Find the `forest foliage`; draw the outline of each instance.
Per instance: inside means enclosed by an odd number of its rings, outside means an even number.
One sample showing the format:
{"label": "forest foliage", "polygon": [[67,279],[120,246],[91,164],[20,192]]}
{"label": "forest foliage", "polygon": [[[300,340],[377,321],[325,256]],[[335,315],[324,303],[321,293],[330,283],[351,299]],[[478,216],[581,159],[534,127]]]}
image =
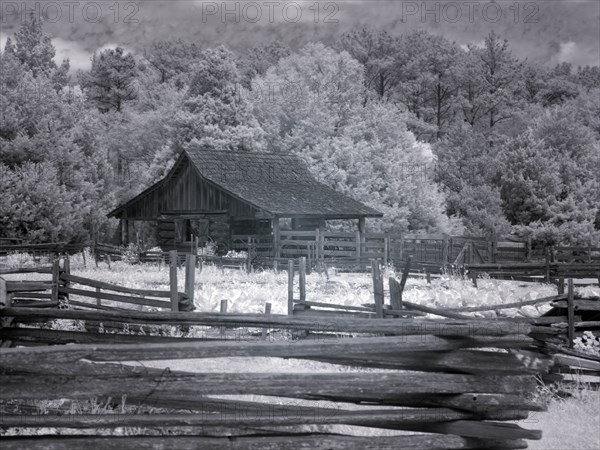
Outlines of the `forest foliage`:
{"label": "forest foliage", "polygon": [[163,177],[183,149],[204,148],[226,151],[295,153],[305,160],[318,180],[384,213],[384,219],[371,222],[374,229],[392,232],[438,232],[499,237],[513,234],[543,243],[587,244],[600,242],[600,67],[574,67],[565,63],[553,67],[541,66],[514,57],[509,42],[491,31],[482,44],[464,47],[422,30],[396,36],[379,29],[358,29],[341,35],[330,46],[317,41],[294,50],[279,42],[268,42],[237,54],[223,46],[205,49],[200,43],[181,40],[157,41],[137,55],[116,47],[91,55],[91,71],[72,74],[67,60],[56,65],[54,44],[34,18],[24,23],[0,52],[0,147],[0,235],[35,242],[62,241],[81,242],[110,239],[115,226],[105,215],[117,205]]}

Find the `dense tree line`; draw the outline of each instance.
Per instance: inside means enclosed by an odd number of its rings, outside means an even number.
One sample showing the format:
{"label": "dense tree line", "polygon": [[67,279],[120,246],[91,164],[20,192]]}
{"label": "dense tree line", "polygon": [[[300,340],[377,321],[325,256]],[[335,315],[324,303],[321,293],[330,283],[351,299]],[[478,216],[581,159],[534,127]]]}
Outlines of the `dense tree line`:
{"label": "dense tree line", "polygon": [[117,47],[94,54],[90,71],[71,77],[68,60],[59,65],[54,62],[55,50],[41,23],[31,18],[6,44],[0,55],[1,94],[0,234],[30,241],[108,239],[114,227],[104,216],[111,208],[163,177],[182,149],[193,148],[256,152],[293,152],[305,159],[317,179],[385,213],[385,218],[373,225],[383,231],[464,233],[499,237],[511,233],[549,243],[586,244],[600,240],[600,71],[599,67],[541,66],[514,57],[508,41],[491,32],[481,45],[459,46],[442,37],[419,31],[397,36],[380,30],[360,29],[340,36],[332,46],[314,42],[296,50],[274,41],[236,55],[225,47],[203,48],[200,44],[181,40],[155,42],[141,54],[132,55]]}

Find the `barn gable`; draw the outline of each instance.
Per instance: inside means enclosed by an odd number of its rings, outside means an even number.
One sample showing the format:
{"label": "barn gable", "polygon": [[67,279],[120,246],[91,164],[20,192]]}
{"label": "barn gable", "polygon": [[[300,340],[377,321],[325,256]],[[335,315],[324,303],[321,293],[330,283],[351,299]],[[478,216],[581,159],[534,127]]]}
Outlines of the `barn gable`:
{"label": "barn gable", "polygon": [[227,211],[230,216],[242,218],[269,218],[273,217],[308,218],[336,218],[381,217],[382,214],[342,194],[315,180],[304,163],[294,156],[263,153],[240,153],[192,150],[183,152],[175,165],[164,179],[144,191],[133,199],[112,211],[108,216],[138,220],[153,220],[163,214],[175,211]]}

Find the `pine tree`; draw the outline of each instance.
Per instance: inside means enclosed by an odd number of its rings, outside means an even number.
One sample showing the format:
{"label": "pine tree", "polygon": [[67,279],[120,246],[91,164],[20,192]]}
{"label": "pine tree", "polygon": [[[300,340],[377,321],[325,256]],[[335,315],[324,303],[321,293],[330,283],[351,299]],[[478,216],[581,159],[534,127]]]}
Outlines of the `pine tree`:
{"label": "pine tree", "polygon": [[53,71],[51,76],[51,80],[55,90],[59,93],[63,88],[67,87],[70,81],[70,77],[69,73],[70,67],[70,63],[68,59],[64,59],[60,66]]}
{"label": "pine tree", "polygon": [[92,68],[89,73],[80,73],[80,83],[86,93],[88,100],[102,112],[115,111],[120,112],[126,102],[131,101],[137,98],[136,78],[137,74],[137,65],[133,55],[124,53],[122,48],[118,47],[114,49],[108,49],[92,57]]}
{"label": "pine tree", "polygon": [[50,76],[51,72],[57,67],[53,59],[55,55],[55,49],[51,42],[50,37],[43,33],[43,29],[42,22],[32,14],[22,24],[20,28],[15,34],[15,45],[13,51],[12,44],[7,41],[7,46],[10,52],[14,52],[20,62],[26,66],[32,73],[34,77],[41,75]]}

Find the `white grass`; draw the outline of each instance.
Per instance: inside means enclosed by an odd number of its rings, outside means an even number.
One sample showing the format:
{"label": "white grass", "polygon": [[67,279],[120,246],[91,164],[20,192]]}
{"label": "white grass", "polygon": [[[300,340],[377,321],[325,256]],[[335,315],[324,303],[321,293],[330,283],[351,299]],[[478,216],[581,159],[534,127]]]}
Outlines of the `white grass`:
{"label": "white grass", "polygon": [[554,396],[548,400],[548,410],[544,412],[531,412],[528,418],[513,422],[526,429],[542,430],[542,439],[537,441],[528,440],[529,448],[535,450],[561,450],[566,449],[581,450],[592,449],[596,450],[600,448],[600,391],[584,388],[573,392],[573,397],[562,399]]}
{"label": "white grass", "polygon": [[[285,314],[287,310],[287,272],[260,271],[250,274],[234,269],[220,269],[215,266],[205,265],[201,273],[196,274],[195,304],[198,311],[219,312],[221,300],[228,299],[228,312],[251,313],[262,313],[266,302],[272,303],[272,314]],[[457,277],[433,278],[429,286],[423,278],[409,278],[403,297],[406,301],[442,308],[453,308],[508,303],[520,300],[528,300],[552,295],[557,292],[554,285],[543,283],[527,283],[503,280],[479,279],[477,289],[470,280]],[[357,306],[373,302],[371,274],[339,273],[331,269],[328,278],[315,272],[307,276],[307,300]],[[130,287],[169,290],[169,278],[168,267],[151,264],[130,265],[122,262],[113,262],[110,271],[105,263],[101,263],[99,268],[95,268],[88,257],[87,269],[83,267],[82,259],[76,255],[72,260],[72,270],[74,274]],[[535,317],[547,311],[548,305],[524,306],[520,314]],[[178,274],[178,289],[184,291],[184,269],[179,269]],[[600,289],[596,287],[581,288],[587,295],[600,295]],[[496,311],[471,314],[475,317],[496,317]],[[517,316],[517,309],[501,310],[501,316]],[[398,275],[388,269],[384,275],[386,292],[388,276]],[[296,297],[298,290],[298,275],[295,279]]]}

